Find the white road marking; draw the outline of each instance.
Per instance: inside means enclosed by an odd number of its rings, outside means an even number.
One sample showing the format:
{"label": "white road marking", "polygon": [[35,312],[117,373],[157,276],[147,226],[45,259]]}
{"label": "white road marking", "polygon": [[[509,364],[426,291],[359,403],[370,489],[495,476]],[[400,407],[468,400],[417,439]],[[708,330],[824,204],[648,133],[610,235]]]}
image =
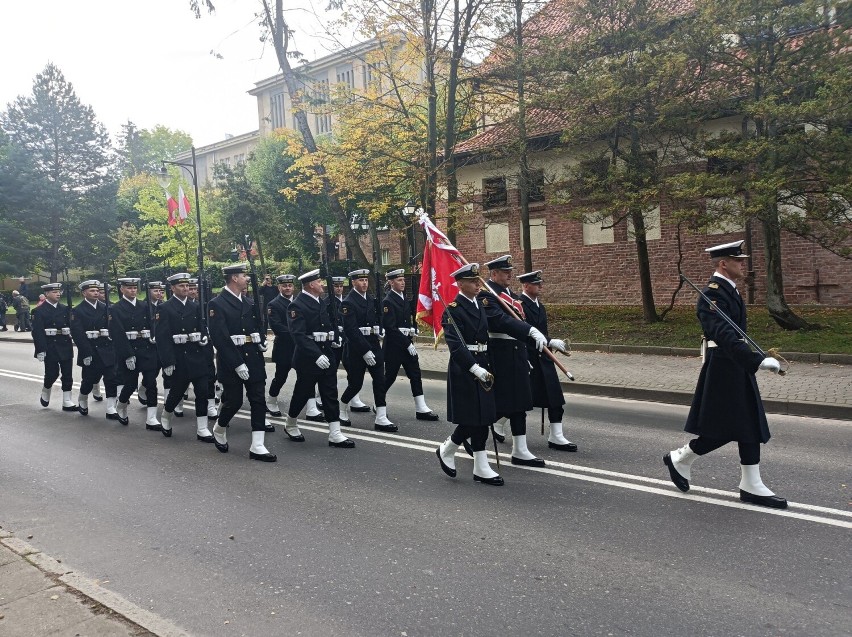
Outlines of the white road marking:
{"label": "white road marking", "polygon": [[[703,487],[691,486],[690,493],[684,494],[674,487],[662,488],[636,483],[640,482],[668,487],[669,481],[649,477],[547,460],[548,466],[543,468],[526,467],[502,463],[501,468],[538,472],[566,478],[685,500],[808,521],[826,525],[852,529],[852,522],[844,520],[797,512],[801,510],[841,517],[852,517],[852,512],[802,503],[789,502],[786,510],[772,509],[740,502],[738,493]],[[434,454],[438,441],[382,432],[372,432],[360,429],[342,428],[348,438]],[[35,382],[42,382],[43,377],[39,375],[0,369],[0,376]],[[298,419],[300,429],[327,434],[328,428],[314,422]],[[242,409],[234,416],[246,420],[250,419],[250,411]],[[283,425],[284,417],[273,417],[266,415],[270,422]],[[456,455],[464,460],[470,458],[460,450]],[[190,400],[183,408],[194,410]],[[494,452],[488,451],[489,457],[494,458]],[[75,382],[73,387],[78,388],[80,383]],[[164,399],[160,397],[159,402],[163,403]],[[502,458],[509,454],[501,454]]]}

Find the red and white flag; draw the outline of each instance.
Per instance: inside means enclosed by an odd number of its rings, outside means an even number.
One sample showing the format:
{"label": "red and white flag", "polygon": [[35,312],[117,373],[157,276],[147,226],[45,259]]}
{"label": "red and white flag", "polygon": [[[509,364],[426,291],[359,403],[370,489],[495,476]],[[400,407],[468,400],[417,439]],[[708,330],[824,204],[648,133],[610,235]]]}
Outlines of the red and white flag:
{"label": "red and white flag", "polygon": [[184,192],[181,185],[179,187],[178,200],[179,210],[178,223],[183,223],[187,218],[189,214],[190,209],[190,205],[189,201]]}
{"label": "red and white flag", "polygon": [[176,200],[166,190],[165,193],[167,199],[168,217],[168,224],[171,228],[176,225],[177,221],[175,213],[178,209],[178,204]]}
{"label": "red and white flag", "polygon": [[466,261],[445,235],[434,225],[426,214],[421,214],[419,221],[424,230],[427,240],[424,248],[422,270],[416,316],[417,320],[433,329],[436,344],[443,331],[441,321],[446,305],[452,302],[458,294],[458,287],[452,273],[464,265]]}

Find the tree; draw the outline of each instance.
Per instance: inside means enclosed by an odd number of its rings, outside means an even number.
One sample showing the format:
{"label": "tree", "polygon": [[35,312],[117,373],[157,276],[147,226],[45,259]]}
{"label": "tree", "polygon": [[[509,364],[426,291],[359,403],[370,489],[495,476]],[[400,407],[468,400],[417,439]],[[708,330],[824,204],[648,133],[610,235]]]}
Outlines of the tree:
{"label": "tree", "polygon": [[794,233],[846,258],[852,256],[849,242],[852,219],[852,141],[852,46],[848,4],[808,0],[789,2],[778,0],[711,0],[701,4],[691,24],[695,32],[709,36],[709,46],[702,38],[689,55],[707,57],[708,70],[700,91],[707,98],[696,104],[701,118],[737,117],[741,128],[719,136],[697,135],[689,149],[694,155],[707,157],[712,169],[686,175],[681,184],[688,195],[729,199],[739,204],[728,208],[727,215],[747,224],[755,219],[763,233],[766,268],[766,303],[772,317],[783,329],[807,329],[808,323],[791,310],[785,299],[781,263],[781,231]]}
{"label": "tree", "polygon": [[3,239],[0,243],[0,273],[10,274],[19,276],[35,268],[42,253],[40,237],[33,226],[27,222],[30,212],[29,208],[36,198],[37,184],[28,155],[19,148],[11,144],[4,132],[0,129],[0,235]]}
{"label": "tree", "polygon": [[174,131],[164,125],[158,125],[151,129],[138,129],[134,123],[128,120],[122,127],[119,136],[117,153],[119,170],[122,176],[131,176],[144,172],[153,173],[159,170],[161,159],[171,159],[182,153],[190,150],[192,146],[192,138],[188,133],[178,130]]}
{"label": "tree", "polygon": [[59,272],[68,265],[63,253],[67,246],[73,246],[72,238],[80,228],[93,223],[93,207],[85,205],[85,197],[99,188],[109,180],[110,155],[109,140],[104,128],[96,119],[93,110],[79,101],[71,85],[55,65],[49,63],[35,79],[32,96],[19,96],[0,118],[0,125],[14,144],[28,154],[33,170],[33,178],[39,182],[39,193],[28,222],[45,233],[47,246],[46,259],[52,282],[56,281]]}

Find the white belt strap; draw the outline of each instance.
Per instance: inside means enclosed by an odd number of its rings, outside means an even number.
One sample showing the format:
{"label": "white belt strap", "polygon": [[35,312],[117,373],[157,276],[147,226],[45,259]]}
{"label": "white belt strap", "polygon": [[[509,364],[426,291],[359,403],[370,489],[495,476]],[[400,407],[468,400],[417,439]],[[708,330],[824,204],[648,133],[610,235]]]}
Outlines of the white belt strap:
{"label": "white belt strap", "polygon": [[230,338],[234,344],[238,346],[242,346],[246,344],[246,335],[231,335]]}
{"label": "white belt strap", "polygon": [[359,330],[360,331],[362,335],[367,336],[371,335],[373,333],[373,329],[370,327],[360,327]]}
{"label": "white belt strap", "polygon": [[465,345],[469,351],[478,352],[486,352],[488,347],[487,344],[482,344],[478,343],[473,345],[469,344]]}

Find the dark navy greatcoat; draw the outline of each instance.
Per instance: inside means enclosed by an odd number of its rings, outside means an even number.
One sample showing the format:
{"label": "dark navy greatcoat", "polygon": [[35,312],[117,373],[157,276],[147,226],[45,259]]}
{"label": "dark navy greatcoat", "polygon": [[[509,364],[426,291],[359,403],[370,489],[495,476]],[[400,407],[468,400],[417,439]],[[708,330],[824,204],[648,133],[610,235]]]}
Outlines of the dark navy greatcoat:
{"label": "dark navy greatcoat", "polygon": [[380,364],[382,364],[382,352],[378,335],[373,334],[366,336],[360,332],[359,327],[371,327],[380,325],[379,318],[376,312],[376,305],[374,297],[367,293],[365,298],[353,289],[342,301],[340,311],[345,338],[343,356],[344,366],[351,359],[355,358],[362,359],[364,354],[372,350]]}
{"label": "dark navy greatcoat", "polygon": [[120,368],[124,371],[126,359],[135,356],[136,360],[135,368],[137,372],[159,369],[159,362],[156,347],[150,340],[139,337],[134,340],[128,340],[126,332],[134,331],[151,330],[153,335],[154,327],[149,320],[148,304],[144,301],[136,300],[135,306],[123,297],[118,302],[110,305],[110,332],[114,345],[116,357]]}
{"label": "dark navy greatcoat", "polygon": [[196,332],[201,333],[202,337],[207,336],[207,331],[203,324],[201,306],[188,300],[183,304],[176,296],[172,296],[169,300],[156,306],[156,343],[161,366],[165,368],[171,366],[176,367],[171,377],[173,382],[182,379],[194,379],[208,375],[208,358],[206,350],[212,346],[208,343],[205,347],[196,342],[188,342],[184,344],[175,344],[172,336],[182,334],[186,335]]}
{"label": "dark navy greatcoat", "polygon": [[83,367],[83,359],[93,357],[93,364],[99,364],[105,368],[114,367],[116,358],[112,341],[108,337],[100,336],[95,339],[89,339],[84,332],[104,329],[108,329],[108,318],[106,305],[98,300],[95,307],[85,299],[73,309],[71,316],[71,330],[73,339],[78,351],[77,360],[77,365]]}
{"label": "dark navy greatcoat", "polygon": [[716,312],[715,307],[726,313],[745,333],[747,328],[746,306],[735,288],[724,279],[714,276],[702,292],[714,302],[715,308],[710,306],[700,297],[697,304],[697,315],[706,338],[715,342],[718,347],[707,349],[685,428],[687,432],[713,439],[751,443],[769,441],[770,434],[755,375],[764,356],[753,352],[736,331]]}
{"label": "dark navy greatcoat", "polygon": [[321,370],[316,364],[317,359],[323,355],[327,356],[330,362],[334,360],[330,341],[322,342],[316,342],[312,336],[313,332],[334,332],[335,328],[331,323],[328,310],[327,300],[321,298],[319,302],[310,295],[303,292],[294,297],[288,308],[288,328],[294,343],[295,352],[293,359],[293,366],[298,374],[310,374],[318,376],[328,370],[336,376],[336,371],[333,366],[326,370]]}
{"label": "dark navy greatcoat", "polygon": [[[556,367],[552,360],[538,351],[532,342],[527,342],[527,349],[528,357],[532,367],[530,371],[530,380],[533,403],[534,407],[558,407],[566,403],[564,397]],[[537,303],[527,296],[522,294],[521,299],[525,315],[525,322],[529,325],[535,327],[550,341],[545,307],[541,302]]]}
{"label": "dark navy greatcoat", "polygon": [[391,289],[383,299],[383,325],[385,332],[383,347],[386,359],[390,357],[398,359],[406,359],[411,357],[407,350],[413,341],[413,336],[404,336],[398,328],[412,328],[410,303],[396,292]]}
{"label": "dark navy greatcoat", "polygon": [[[218,296],[211,299],[208,304],[208,325],[210,337],[216,350],[216,360],[217,376],[220,382],[234,384],[243,382],[234,370],[244,363],[249,371],[249,382],[265,381],[266,377],[264,357],[257,344],[251,342],[249,335],[253,333],[260,333],[262,343],[266,343],[265,332],[255,319],[252,304],[244,295],[239,299],[227,289],[223,289]],[[246,335],[246,344],[241,346],[234,345],[230,335]]]}
{"label": "dark navy greatcoat", "polygon": [[275,335],[275,339],[272,352],[272,363],[285,365],[291,368],[295,349],[294,342],[288,326],[288,312],[292,299],[279,294],[267,304],[268,325]]}
{"label": "dark navy greatcoat", "polygon": [[[70,328],[70,313],[68,307],[61,303],[57,303],[56,307],[46,301],[33,311],[32,334],[35,350],[34,357],[43,352],[47,361],[64,361],[73,359],[73,347],[71,335],[61,335],[61,328]],[[49,336],[45,335],[45,329],[57,329],[57,336]]]}
{"label": "dark navy greatcoat", "polygon": [[[499,417],[532,410],[533,404],[530,382],[530,368],[526,342],[531,326],[522,321],[512,318],[493,295],[482,289],[477,298],[484,307],[488,320],[489,332],[508,335],[511,339],[490,337],[488,352],[495,378],[496,409]],[[487,283],[497,296],[505,292],[514,299],[519,299],[506,288],[489,280]]]}

